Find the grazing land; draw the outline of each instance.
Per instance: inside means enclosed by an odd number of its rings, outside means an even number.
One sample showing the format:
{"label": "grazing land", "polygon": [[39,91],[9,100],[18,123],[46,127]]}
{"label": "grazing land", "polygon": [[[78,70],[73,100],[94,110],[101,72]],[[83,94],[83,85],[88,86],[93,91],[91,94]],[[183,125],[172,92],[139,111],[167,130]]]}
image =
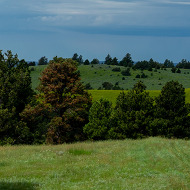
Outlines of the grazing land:
{"label": "grazing land", "polygon": [[[131,76],[124,76],[119,72],[115,72],[111,70],[116,67],[120,67],[121,71],[126,69],[126,67],[120,66],[112,66],[101,64],[97,64],[99,65],[93,65],[93,67],[90,65],[80,65],[78,68],[81,74],[81,79],[84,85],[85,84],[90,83],[93,89],[97,89],[102,86],[103,81],[104,82],[109,82],[113,84],[114,85],[118,82],[120,87],[124,89],[124,90],[131,89],[136,82],[140,80],[147,86],[147,90],[161,90],[161,89],[165,84],[167,82],[172,80],[177,81],[182,84],[185,88],[190,88],[190,69],[181,69],[181,73],[172,73],[170,67],[165,70],[158,69],[155,73],[154,69],[151,71],[144,70],[143,73],[148,76],[146,77],[148,78],[136,78],[136,75],[141,75],[143,71],[139,70],[133,71],[135,70],[130,69],[131,75]],[[44,69],[47,66],[41,65],[43,66],[38,66],[34,67],[34,71],[31,72],[32,82],[32,86],[34,90],[39,84],[39,79],[40,74]],[[125,77],[125,81],[121,78]]]}
{"label": "grazing land", "polygon": [[[116,99],[118,96],[121,91],[122,93],[122,90],[88,90],[88,92],[92,95],[93,101],[96,101],[102,98],[104,98],[112,102],[113,106],[115,105]],[[161,92],[161,90],[147,90],[150,94],[151,97],[155,97],[159,95]],[[186,102],[189,103],[190,103],[190,88],[186,89],[185,88],[186,96]],[[126,90],[125,92],[127,92]]]}
{"label": "grazing land", "polygon": [[130,140],[89,142],[85,142],[73,144],[66,144],[54,146],[43,145],[39,146],[0,146],[0,189],[7,190],[23,190],[27,189],[32,190],[77,190],[98,189],[102,190],[109,189],[139,189],[189,189],[190,185],[190,141],[158,138],[150,138],[141,140]]}

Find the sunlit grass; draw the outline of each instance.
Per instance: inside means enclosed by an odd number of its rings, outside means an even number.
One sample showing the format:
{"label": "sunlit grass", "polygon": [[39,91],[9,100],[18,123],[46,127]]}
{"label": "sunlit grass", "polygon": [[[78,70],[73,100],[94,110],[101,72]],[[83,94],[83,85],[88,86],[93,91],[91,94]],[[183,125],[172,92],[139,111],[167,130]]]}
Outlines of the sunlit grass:
{"label": "sunlit grass", "polygon": [[[121,91],[119,90],[88,90],[88,92],[92,95],[93,99],[93,101],[96,101],[100,99],[101,98],[107,99],[108,100],[112,102],[113,106],[115,105],[116,101],[117,98]],[[158,96],[161,92],[161,90],[146,90],[149,92],[150,96],[154,98]],[[186,89],[185,88],[186,98],[186,102],[189,103],[190,103],[190,88]],[[126,92],[127,94],[127,91],[123,91]]]}
{"label": "sunlit grass", "polygon": [[159,138],[149,138],[142,140],[104,141],[96,142],[88,142],[72,144],[66,144],[54,146],[43,145],[39,146],[8,146],[0,147],[0,189],[13,189],[20,190],[24,189],[35,190],[73,190],[78,189],[83,190],[94,189],[119,189],[117,190],[126,189],[140,189],[189,189],[190,185],[190,141],[180,140],[171,140]]}

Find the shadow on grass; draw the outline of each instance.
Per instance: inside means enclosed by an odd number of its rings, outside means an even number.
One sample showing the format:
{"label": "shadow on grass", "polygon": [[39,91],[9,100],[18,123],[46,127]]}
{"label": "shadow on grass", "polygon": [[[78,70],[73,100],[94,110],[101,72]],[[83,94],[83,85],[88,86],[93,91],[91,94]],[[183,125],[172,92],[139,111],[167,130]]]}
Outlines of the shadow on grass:
{"label": "shadow on grass", "polygon": [[39,184],[24,182],[1,182],[0,180],[0,190],[37,190],[39,185]]}

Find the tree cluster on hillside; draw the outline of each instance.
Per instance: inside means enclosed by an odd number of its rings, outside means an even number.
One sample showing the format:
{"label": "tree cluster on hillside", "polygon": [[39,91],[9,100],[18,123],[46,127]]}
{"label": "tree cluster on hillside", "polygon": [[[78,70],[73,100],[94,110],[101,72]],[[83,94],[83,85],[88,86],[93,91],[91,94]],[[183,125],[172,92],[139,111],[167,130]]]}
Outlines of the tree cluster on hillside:
{"label": "tree cluster on hillside", "polygon": [[148,92],[145,91],[146,87],[140,80],[139,82],[135,84],[133,89],[127,92],[128,93],[121,92],[117,99],[115,108],[113,108],[111,102],[104,99],[94,102],[90,110],[89,117],[89,123],[84,126],[84,131],[87,135],[89,139],[96,140],[116,139],[135,138],[139,138],[151,136],[158,136],[182,138],[190,138],[190,120],[189,111],[190,105],[185,103],[185,90],[182,85],[177,82],[173,81],[168,82],[162,89],[160,96],[154,99],[150,97]]}

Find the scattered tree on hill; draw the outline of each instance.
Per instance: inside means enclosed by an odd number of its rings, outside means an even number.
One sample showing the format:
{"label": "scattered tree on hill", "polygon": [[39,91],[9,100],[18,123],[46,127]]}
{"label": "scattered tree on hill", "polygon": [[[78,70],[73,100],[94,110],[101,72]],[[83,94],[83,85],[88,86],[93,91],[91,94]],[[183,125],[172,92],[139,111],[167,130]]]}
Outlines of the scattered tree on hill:
{"label": "scattered tree on hill", "polygon": [[112,60],[112,65],[118,65],[119,63],[118,64],[118,60],[115,56]]}
{"label": "scattered tree on hill", "polygon": [[47,65],[48,63],[48,58],[47,58],[44,56],[40,58],[38,62],[38,65]]}
{"label": "scattered tree on hill", "polygon": [[178,68],[190,69],[190,62],[185,59],[182,59],[181,62],[180,62],[175,66]]}
{"label": "scattered tree on hill", "polygon": [[29,62],[28,65],[31,66],[35,66],[35,64],[36,66],[35,61],[31,61],[33,62]]}
{"label": "scattered tree on hill", "polygon": [[174,66],[173,62],[167,59],[164,61],[164,67],[167,68],[173,68]]}
{"label": "scattered tree on hill", "polygon": [[112,63],[112,59],[110,55],[108,54],[105,59],[105,62],[104,63],[108,65],[111,65]]}
{"label": "scattered tree on hill", "polygon": [[91,62],[91,64],[99,64],[99,60],[96,58],[94,58]]}
{"label": "scattered tree on hill", "polygon": [[124,58],[120,61],[119,65],[122,66],[128,67],[132,67],[134,62],[131,57],[131,54],[127,53]]}
{"label": "scattered tree on hill", "polygon": [[73,58],[72,56],[72,60],[76,61],[80,64],[84,63],[83,62],[83,59],[81,54],[79,57],[77,53],[74,53]]}
{"label": "scattered tree on hill", "polygon": [[88,59],[87,58],[84,62],[84,65],[89,65],[90,63]]}

